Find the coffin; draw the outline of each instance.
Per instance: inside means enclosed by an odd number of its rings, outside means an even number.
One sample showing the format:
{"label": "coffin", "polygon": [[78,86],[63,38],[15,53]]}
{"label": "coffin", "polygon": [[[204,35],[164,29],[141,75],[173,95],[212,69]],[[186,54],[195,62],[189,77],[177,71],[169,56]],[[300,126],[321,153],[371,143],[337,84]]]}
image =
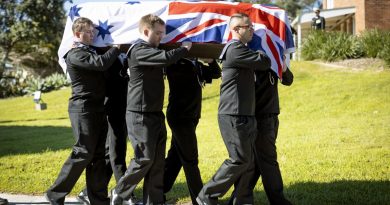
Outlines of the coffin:
{"label": "coffin", "polygon": [[161,17],[166,23],[166,34],[161,43],[161,49],[171,49],[179,46],[180,42],[187,41],[193,42],[193,46],[189,55],[193,57],[212,58],[218,58],[225,43],[231,39],[227,24],[231,15],[235,13],[245,13],[249,15],[254,25],[254,37],[247,45],[254,50],[262,50],[271,58],[272,68],[277,74],[280,74],[283,66],[283,56],[287,56],[287,65],[289,62],[289,54],[295,51],[294,43],[289,21],[286,11],[275,6],[245,3],[217,1],[195,1],[187,2],[176,1],[172,2],[166,1],[125,1],[123,2],[99,2],[78,4],[71,7],[68,15],[63,37],[58,53],[59,57],[59,62],[66,73],[66,65],[63,58],[65,54],[72,46],[74,40],[71,29],[72,23],[77,17],[86,17],[90,19],[94,22],[96,30],[94,46],[103,48],[115,44],[124,44],[121,51],[126,52],[130,44],[139,38],[138,22],[141,17],[147,14],[152,13]]}

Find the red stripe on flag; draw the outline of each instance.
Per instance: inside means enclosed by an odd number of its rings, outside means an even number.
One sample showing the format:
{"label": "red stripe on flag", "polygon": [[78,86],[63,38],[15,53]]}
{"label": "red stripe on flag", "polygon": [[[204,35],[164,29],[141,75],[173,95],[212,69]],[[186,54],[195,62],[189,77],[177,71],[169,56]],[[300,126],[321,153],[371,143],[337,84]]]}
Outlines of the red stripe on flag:
{"label": "red stripe on flag", "polygon": [[262,24],[264,25],[281,39],[284,41],[286,40],[286,24],[282,21],[274,16],[259,9],[252,7],[252,4],[246,3],[240,3],[236,5],[227,4],[221,3],[200,3],[192,4],[194,3],[176,2],[170,2],[168,15],[176,15],[192,13],[214,13],[227,16],[230,16],[236,13],[244,13],[248,14],[252,22],[258,24]]}
{"label": "red stripe on flag", "polygon": [[286,24],[278,18],[261,10],[254,8],[252,8],[252,10],[249,15],[250,19],[255,23],[261,24],[265,25],[268,30],[270,30],[282,40],[285,41],[286,39]]}
{"label": "red stripe on flag", "polygon": [[281,79],[282,73],[282,66],[280,62],[280,56],[278,52],[277,51],[276,46],[275,48],[274,44],[268,34],[266,34],[266,38],[267,44],[277,64],[278,70],[278,74],[280,77]]}
{"label": "red stripe on flag", "polygon": [[171,2],[169,5],[169,14],[172,15],[178,14],[195,13],[201,12],[202,13],[208,12],[212,13],[216,13],[228,16],[230,16],[236,13],[245,12],[243,13],[248,13],[249,11],[252,7],[252,5],[247,3],[239,3],[238,5],[234,5],[221,3],[199,3],[193,4],[195,3],[175,2]]}
{"label": "red stripe on flag", "polygon": [[206,28],[214,24],[220,23],[225,21],[219,19],[211,19],[211,20],[204,22],[204,23],[197,26],[182,33],[181,33],[175,37],[175,38],[168,42],[176,42],[180,39],[185,37],[191,34],[201,31],[201,30]]}

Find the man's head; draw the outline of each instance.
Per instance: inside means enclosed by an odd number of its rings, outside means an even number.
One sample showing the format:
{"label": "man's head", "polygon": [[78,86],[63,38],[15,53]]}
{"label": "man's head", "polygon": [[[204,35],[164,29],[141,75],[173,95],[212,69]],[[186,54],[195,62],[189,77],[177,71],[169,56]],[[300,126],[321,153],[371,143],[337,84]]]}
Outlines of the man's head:
{"label": "man's head", "polygon": [[94,28],[93,23],[90,19],[83,17],[79,17],[81,18],[78,18],[73,22],[72,29],[74,35],[77,39],[80,42],[87,45],[91,45],[93,41],[94,35]]}
{"label": "man's head", "polygon": [[143,39],[144,40],[148,42],[151,46],[157,47],[164,36],[166,31],[165,27],[165,23],[162,19],[157,16],[152,14],[149,14],[142,17],[139,23],[139,30]]}
{"label": "man's head", "polygon": [[313,11],[315,12],[316,16],[319,16],[320,14],[320,9],[318,8],[314,8]]}
{"label": "man's head", "polygon": [[229,21],[229,28],[232,33],[232,35],[233,39],[237,39],[244,43],[247,43],[252,40],[254,29],[253,31],[253,26],[251,21],[248,15],[243,13],[237,13],[232,15]]}

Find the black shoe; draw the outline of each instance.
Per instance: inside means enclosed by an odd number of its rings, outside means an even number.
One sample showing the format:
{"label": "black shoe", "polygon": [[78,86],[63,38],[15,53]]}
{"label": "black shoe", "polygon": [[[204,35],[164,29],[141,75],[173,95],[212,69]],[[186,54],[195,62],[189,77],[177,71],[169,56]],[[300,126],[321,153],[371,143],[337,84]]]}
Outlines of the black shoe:
{"label": "black shoe", "polygon": [[127,200],[123,200],[122,205],[143,205],[143,204],[140,200],[136,198],[134,194],[133,193],[130,197],[130,199],[126,201]]}
{"label": "black shoe", "polygon": [[64,205],[64,202],[60,203],[54,199],[50,197],[50,195],[46,192],[44,195],[44,196],[48,202],[52,205]]}
{"label": "black shoe", "polygon": [[83,191],[82,190],[76,198],[79,202],[85,205],[90,205],[90,202],[87,194]]}
{"label": "black shoe", "polygon": [[116,193],[115,189],[112,189],[111,192],[111,198],[110,205],[122,205],[124,200]]}
{"label": "black shoe", "polygon": [[213,199],[215,198],[209,199],[211,198],[201,198],[199,195],[196,199],[196,201],[198,204],[199,205],[217,205],[218,203],[218,202],[217,198]]}
{"label": "black shoe", "polygon": [[[132,205],[143,205],[143,204],[140,200],[136,198],[134,194],[132,194],[130,198],[127,202],[127,204]],[[123,204],[125,204],[124,202]]]}
{"label": "black shoe", "polygon": [[0,205],[8,205],[9,204],[7,199],[1,198],[0,199]]}

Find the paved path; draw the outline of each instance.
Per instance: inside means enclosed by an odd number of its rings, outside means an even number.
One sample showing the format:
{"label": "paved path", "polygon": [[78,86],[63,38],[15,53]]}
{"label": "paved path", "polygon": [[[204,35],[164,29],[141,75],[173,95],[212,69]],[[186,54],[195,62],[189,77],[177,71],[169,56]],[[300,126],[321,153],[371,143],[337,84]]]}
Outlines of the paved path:
{"label": "paved path", "polygon": [[[29,205],[34,204],[32,205],[47,204],[45,205],[49,204],[49,203],[42,194],[40,197],[39,195],[35,196],[27,195],[14,194],[0,193],[0,197],[3,198],[7,199],[10,205]],[[72,204],[82,204],[78,202],[75,197],[67,197],[65,201],[65,204],[71,205]]]}
{"label": "paved path", "polygon": [[[49,203],[45,198],[43,195],[38,195],[34,196],[30,195],[12,194],[4,193],[0,193],[0,197],[3,198],[7,199],[9,203],[9,205],[40,205],[40,204],[44,205],[44,204],[48,205]],[[66,197],[65,204],[70,205],[79,205],[82,203],[79,203],[75,197]],[[186,203],[177,203],[177,205],[192,205],[191,201]]]}

